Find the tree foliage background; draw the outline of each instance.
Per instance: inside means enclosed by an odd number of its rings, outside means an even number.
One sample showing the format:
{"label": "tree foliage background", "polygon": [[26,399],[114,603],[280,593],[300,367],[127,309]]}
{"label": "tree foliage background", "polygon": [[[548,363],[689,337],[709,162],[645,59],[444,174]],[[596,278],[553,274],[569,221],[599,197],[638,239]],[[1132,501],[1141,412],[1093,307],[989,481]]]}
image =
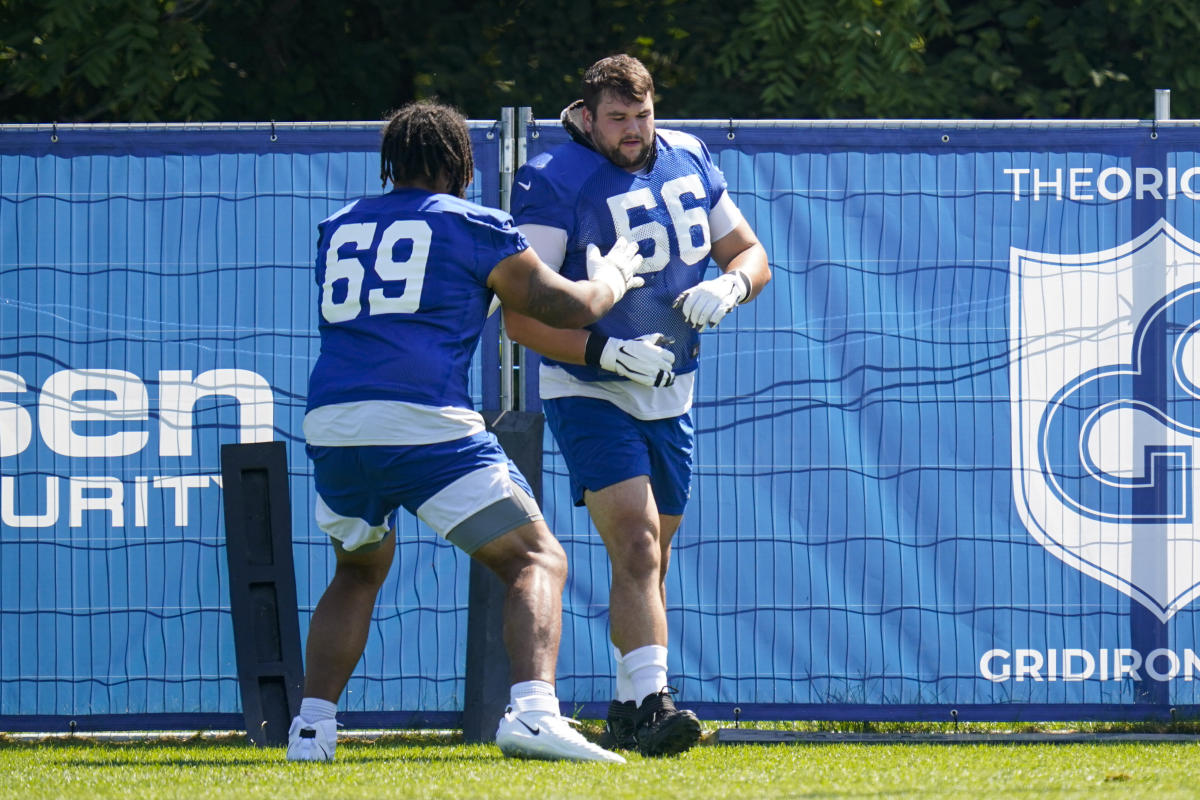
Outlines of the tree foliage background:
{"label": "tree foliage background", "polygon": [[741,4],[708,0],[341,0],[0,0],[0,122],[332,120],[375,119],[406,100],[432,96],[459,106],[469,117],[492,118],[503,105],[530,105],[538,116],[553,116],[577,95],[582,70],[600,56],[626,51],[644,60],[655,75],[660,116],[688,118],[1146,118],[1153,112],[1152,89],[1171,88],[1176,119],[1199,115],[1200,63],[1190,50],[1200,35],[1200,7],[1192,0],[759,0]]}

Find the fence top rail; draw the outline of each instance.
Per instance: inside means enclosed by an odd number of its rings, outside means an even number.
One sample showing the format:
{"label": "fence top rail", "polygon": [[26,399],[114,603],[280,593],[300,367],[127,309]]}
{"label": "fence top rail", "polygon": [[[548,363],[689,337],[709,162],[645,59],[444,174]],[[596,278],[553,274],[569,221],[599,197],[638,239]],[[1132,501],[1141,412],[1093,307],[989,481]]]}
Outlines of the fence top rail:
{"label": "fence top rail", "polygon": [[[73,131],[89,132],[102,131],[137,132],[269,131],[350,130],[378,131],[382,129],[385,120],[371,121],[263,122],[151,123],[14,123],[0,124],[0,133],[68,132]],[[468,128],[488,130],[497,124],[495,120],[468,120]]]}
{"label": "fence top rail", "polygon": [[[1153,125],[1154,120],[1122,119],[1006,119],[990,120],[938,119],[790,119],[756,120],[722,119],[680,120],[659,119],[655,122],[665,127],[684,125],[691,127],[726,129],[730,127],[767,129],[784,127],[816,129],[831,128],[873,128],[896,129],[948,128],[979,129],[1100,128],[1134,128]],[[1200,127],[1200,120],[1159,121],[1159,126]],[[558,120],[546,120],[547,123],[557,124]]]}
{"label": "fence top rail", "polygon": [[[658,124],[668,127],[767,129],[776,128],[872,128],[893,129],[950,128],[979,130],[984,129],[1135,128],[1151,126],[1179,128],[1200,127],[1200,119],[1157,120],[1143,119],[999,119],[995,120],[931,119],[724,119],[658,119]],[[129,123],[14,123],[0,124],[0,133],[62,132],[77,131],[168,132],[304,130],[379,130],[384,121],[352,121],[282,122]],[[495,125],[496,120],[468,120],[470,128],[487,129]],[[554,118],[533,120],[536,126],[557,126],[558,120]]]}

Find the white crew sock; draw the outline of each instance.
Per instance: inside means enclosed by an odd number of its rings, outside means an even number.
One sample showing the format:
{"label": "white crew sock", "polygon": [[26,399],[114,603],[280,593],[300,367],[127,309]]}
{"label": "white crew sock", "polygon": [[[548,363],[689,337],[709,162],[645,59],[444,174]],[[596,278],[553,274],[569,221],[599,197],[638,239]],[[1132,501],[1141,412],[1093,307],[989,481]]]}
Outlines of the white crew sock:
{"label": "white crew sock", "polygon": [[636,697],[628,670],[624,658],[618,649],[614,645],[613,652],[616,663],[616,680],[615,699],[619,702],[633,701],[637,702],[641,699]]}
{"label": "white crew sock", "polygon": [[640,705],[647,696],[657,693],[667,685],[667,667],[668,651],[665,646],[655,645],[647,645],[633,650],[623,655],[623,663],[629,675],[634,699]]}
{"label": "white crew sock", "polygon": [[547,682],[538,680],[532,680],[513,684],[510,691],[510,704],[518,713],[531,712],[559,713],[559,703],[553,685]]}
{"label": "white crew sock", "polygon": [[335,719],[337,707],[335,703],[312,697],[304,697],[302,701],[298,715],[306,722],[311,724],[326,720]]}

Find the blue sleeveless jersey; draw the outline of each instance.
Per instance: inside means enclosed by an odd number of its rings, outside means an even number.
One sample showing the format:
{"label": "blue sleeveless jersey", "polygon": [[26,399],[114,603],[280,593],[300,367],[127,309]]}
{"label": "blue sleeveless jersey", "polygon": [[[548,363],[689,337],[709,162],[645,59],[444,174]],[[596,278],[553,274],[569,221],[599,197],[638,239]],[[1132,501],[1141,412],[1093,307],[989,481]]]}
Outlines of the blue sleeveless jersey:
{"label": "blue sleeveless jersey", "polygon": [[[658,331],[674,339],[675,372],[681,374],[695,370],[700,338],[672,304],[679,293],[701,281],[711,246],[708,215],[726,190],[725,180],[701,140],[683,132],[659,130],[656,137],[656,155],[650,171],[639,176],[613,165],[606,157],[573,141],[533,158],[518,171],[513,190],[512,213],[518,225],[539,224],[567,231],[568,241],[561,275],[574,280],[586,279],[586,246],[594,243],[605,253],[620,235],[639,243],[644,262],[639,272],[646,286],[629,291],[609,313],[588,328],[610,336],[626,339]],[[545,359],[583,380],[619,380],[612,372]]]}
{"label": "blue sleeveless jersey", "polygon": [[308,410],[332,404],[379,400],[472,408],[468,387],[468,369],[484,324],[492,294],[485,281],[497,263],[529,246],[508,215],[452,196],[415,189],[400,189],[381,196],[359,200],[320,223],[316,269],[321,350],[309,381]]}

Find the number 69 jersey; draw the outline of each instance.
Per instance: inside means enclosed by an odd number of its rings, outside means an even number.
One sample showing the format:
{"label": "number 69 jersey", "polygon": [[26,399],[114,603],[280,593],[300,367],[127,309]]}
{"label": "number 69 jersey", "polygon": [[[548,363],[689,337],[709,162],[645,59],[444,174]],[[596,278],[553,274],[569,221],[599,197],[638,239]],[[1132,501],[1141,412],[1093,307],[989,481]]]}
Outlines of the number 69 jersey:
{"label": "number 69 jersey", "polygon": [[[645,286],[628,291],[611,311],[588,329],[622,339],[658,332],[673,339],[674,371],[681,375],[695,370],[699,337],[672,303],[680,292],[698,283],[708,262],[711,242],[732,230],[733,224],[710,231],[710,215],[719,205],[740,219],[740,215],[726,195],[726,182],[701,140],[687,133],[659,129],[656,136],[656,152],[649,169],[633,174],[613,164],[605,156],[573,141],[533,158],[517,172],[513,193],[512,213],[518,224],[544,226],[566,232],[566,248],[560,274],[573,280],[586,279],[586,247],[595,243],[605,253],[619,236],[638,242],[644,261],[638,272],[645,281]],[[545,359],[583,381],[618,380],[612,372]],[[554,258],[538,253],[550,264]]]}
{"label": "number 69 jersey", "polygon": [[[305,433],[310,443],[349,444],[402,444],[418,442],[372,441],[370,431],[381,427],[378,415],[411,420],[412,413],[395,415],[397,406],[410,412],[413,404],[444,411],[449,407],[472,409],[467,375],[493,295],[485,282],[497,263],[529,246],[508,215],[455,197],[405,187],[381,196],[359,200],[320,223],[315,277],[319,292],[321,351],[310,377]],[[344,433],[340,442],[335,432],[319,429],[346,422],[361,434]],[[332,413],[331,405],[360,411],[357,421]]]}

